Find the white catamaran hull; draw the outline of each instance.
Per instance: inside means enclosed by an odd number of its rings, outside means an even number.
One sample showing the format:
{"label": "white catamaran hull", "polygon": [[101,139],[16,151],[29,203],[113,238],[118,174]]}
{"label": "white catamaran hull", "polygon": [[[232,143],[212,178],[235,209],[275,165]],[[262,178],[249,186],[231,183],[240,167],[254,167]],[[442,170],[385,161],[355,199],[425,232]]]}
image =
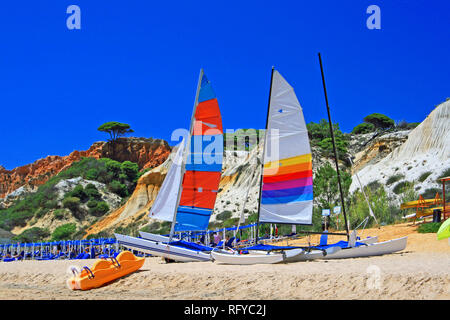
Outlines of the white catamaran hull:
{"label": "white catamaran hull", "polygon": [[139,233],[142,238],[144,239],[153,241],[158,242],[169,242],[169,237],[156,234],[149,233],[141,231]]}
{"label": "white catamaran hull", "polygon": [[327,255],[322,257],[318,257],[317,259],[337,259],[350,258],[365,257],[382,255],[397,252],[405,249],[407,242],[407,237],[401,237],[403,238],[394,239],[382,242],[379,242],[361,246],[349,248],[344,248],[336,253]]}
{"label": "white catamaran hull", "polygon": [[115,234],[116,240],[117,238],[119,244],[124,246],[130,249],[150,254],[154,256],[158,256],[179,262],[187,262],[210,261],[211,259],[209,252],[205,253],[206,252],[192,250],[175,246],[169,245],[165,243],[148,240],[119,234]]}
{"label": "white catamaran hull", "polygon": [[311,260],[322,258],[326,257],[325,256],[334,254],[339,251],[342,250],[340,247],[330,247],[332,248],[328,248],[325,250],[317,250],[305,251],[304,254],[294,256],[286,259],[285,262],[295,262]]}
{"label": "white catamaran hull", "polygon": [[369,244],[377,243],[378,241],[378,236],[373,236],[375,237],[369,237],[361,240],[357,240],[357,241],[362,243]]}
{"label": "white catamaran hull", "polygon": [[269,253],[265,252],[263,255],[262,251],[252,254],[237,254],[220,252],[216,251],[212,251],[211,254],[212,259],[217,262],[223,264],[242,265],[265,264],[271,264],[280,263],[286,261],[286,260],[305,253],[302,249],[294,249],[290,250],[287,250],[281,253]]}

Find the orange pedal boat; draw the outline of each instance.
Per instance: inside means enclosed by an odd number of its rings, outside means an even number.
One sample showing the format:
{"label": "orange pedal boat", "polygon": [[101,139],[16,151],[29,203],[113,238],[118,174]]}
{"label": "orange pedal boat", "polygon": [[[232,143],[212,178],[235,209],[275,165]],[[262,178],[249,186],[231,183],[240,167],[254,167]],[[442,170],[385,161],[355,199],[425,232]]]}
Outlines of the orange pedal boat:
{"label": "orange pedal boat", "polygon": [[67,280],[68,287],[73,290],[87,290],[99,287],[107,283],[131,273],[136,271],[142,267],[145,261],[145,258],[139,258],[129,251],[123,251],[115,258],[110,258],[110,260],[103,259],[94,263],[92,269],[89,269],[86,265],[79,274],[75,268],[71,269],[75,276]]}

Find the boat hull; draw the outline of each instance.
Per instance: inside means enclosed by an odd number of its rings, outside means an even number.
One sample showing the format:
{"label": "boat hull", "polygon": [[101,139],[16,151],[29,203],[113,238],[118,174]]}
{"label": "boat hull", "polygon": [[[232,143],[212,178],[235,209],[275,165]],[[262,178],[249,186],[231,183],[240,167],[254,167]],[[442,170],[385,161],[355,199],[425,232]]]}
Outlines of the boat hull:
{"label": "boat hull", "polygon": [[101,260],[97,261],[90,270],[90,272],[85,269],[82,270],[81,273],[67,280],[68,287],[73,290],[87,290],[103,286],[105,284],[124,276],[136,271],[142,267],[145,261],[145,258],[141,258],[135,257],[130,251],[126,251],[119,254],[116,259],[118,261]]}
{"label": "boat hull", "polygon": [[339,259],[350,258],[365,257],[382,255],[397,252],[405,249],[407,242],[407,237],[401,237],[403,238],[394,239],[382,242],[372,243],[365,246],[354,247],[350,248],[345,248],[333,254],[328,254],[322,257],[318,257],[317,259]]}
{"label": "boat hull", "polygon": [[373,236],[375,237],[370,237],[360,240],[356,240],[359,242],[367,244],[372,244],[378,242],[378,236]]}
{"label": "boat hull", "polygon": [[139,251],[150,254],[153,256],[157,256],[168,259],[178,262],[187,262],[210,261],[211,259],[209,252],[207,253],[201,251],[197,251],[179,247],[166,244],[167,243],[157,242],[140,238],[117,234],[115,234],[116,240],[117,238],[119,244],[133,250]]}
{"label": "boat hull", "polygon": [[332,248],[328,248],[325,250],[317,250],[305,251],[304,254],[294,256],[285,260],[285,262],[295,262],[311,260],[322,258],[328,255],[334,254],[342,249],[339,247],[330,247]]}
{"label": "boat hull", "polygon": [[211,252],[212,259],[218,263],[223,264],[242,265],[265,264],[272,264],[281,263],[296,256],[301,255],[305,253],[302,249],[293,249],[278,253],[272,252],[263,254],[262,252],[257,252],[250,254],[236,254],[214,251]]}
{"label": "boat hull", "polygon": [[153,241],[158,242],[169,242],[170,238],[168,237],[156,234],[149,233],[141,231],[139,233],[142,238],[144,239]]}

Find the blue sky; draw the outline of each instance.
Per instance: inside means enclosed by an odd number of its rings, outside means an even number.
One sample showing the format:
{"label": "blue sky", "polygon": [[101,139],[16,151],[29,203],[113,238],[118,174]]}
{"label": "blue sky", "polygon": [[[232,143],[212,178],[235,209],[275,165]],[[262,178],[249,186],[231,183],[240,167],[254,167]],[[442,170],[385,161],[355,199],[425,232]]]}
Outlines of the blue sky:
{"label": "blue sky", "polygon": [[[0,165],[10,169],[49,155],[66,155],[75,150],[86,150],[93,142],[106,139],[106,135],[97,131],[98,126],[107,121],[128,122],[135,131],[135,136],[169,139],[173,129],[189,127],[198,75],[201,66],[212,82],[221,108],[225,128],[264,128],[265,123],[271,67],[275,66],[296,91],[307,122],[327,118],[317,53],[322,54],[333,121],[338,122],[344,132],[349,132],[367,115],[374,112],[384,113],[395,120],[422,121],[436,105],[450,96],[450,40],[449,1],[220,1],[130,1],[41,0],[3,2],[0,6],[0,106],[4,139],[0,140]],[[81,10],[81,30],[69,30],[66,26],[67,6],[77,4]],[[373,3],[381,8],[381,30],[368,30],[366,8]]]}

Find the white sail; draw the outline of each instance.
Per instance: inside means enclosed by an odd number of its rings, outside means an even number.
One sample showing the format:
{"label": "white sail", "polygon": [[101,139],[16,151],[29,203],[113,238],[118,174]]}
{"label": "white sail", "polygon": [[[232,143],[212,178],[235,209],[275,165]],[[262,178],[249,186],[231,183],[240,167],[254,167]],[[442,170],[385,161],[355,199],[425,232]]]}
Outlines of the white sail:
{"label": "white sail", "polygon": [[172,164],[169,169],[155,200],[150,210],[149,217],[171,222],[172,222],[177,203],[178,192],[182,177],[181,173],[182,165],[182,160],[184,148],[184,139],[178,146],[175,154],[172,160]]}
{"label": "white sail", "polygon": [[311,224],[312,220],[313,195],[312,190],[312,161],[308,133],[301,106],[292,87],[285,80],[278,71],[274,70],[272,79],[271,94],[263,160],[264,164],[263,180],[260,209],[260,222],[268,223]]}

